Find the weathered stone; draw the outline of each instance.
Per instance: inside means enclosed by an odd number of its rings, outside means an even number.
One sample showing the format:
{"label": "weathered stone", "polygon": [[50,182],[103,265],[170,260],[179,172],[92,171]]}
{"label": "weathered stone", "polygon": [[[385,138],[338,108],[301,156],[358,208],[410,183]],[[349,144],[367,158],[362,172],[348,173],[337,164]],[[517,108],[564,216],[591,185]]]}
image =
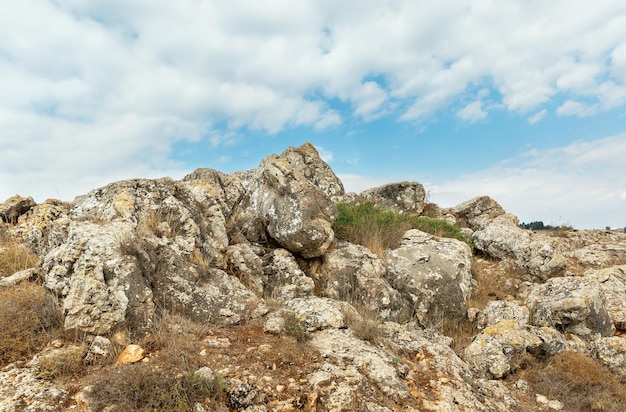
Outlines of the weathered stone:
{"label": "weathered stone", "polygon": [[287,159],[294,169],[301,171],[304,176],[310,183],[319,188],[332,200],[342,197],[345,193],[343,184],[326,162],[322,160],[314,146],[307,142],[298,147],[288,147],[280,156]]}
{"label": "weathered stone", "polygon": [[406,382],[423,382],[424,376],[429,378],[428,391],[432,390],[438,396],[433,400],[422,399],[424,407],[428,406],[430,410],[437,410],[458,412],[469,411],[485,411],[498,410],[490,406],[490,400],[475,391],[469,383],[474,380],[474,375],[468,366],[450,347],[451,339],[441,335],[431,330],[414,329],[408,325],[402,325],[392,322],[385,322],[380,328],[381,334],[391,342],[390,348],[404,354],[398,361],[398,365],[405,364],[410,367],[406,374],[401,375]]}
{"label": "weathered stone", "polygon": [[275,249],[269,257],[269,263],[265,269],[267,273],[266,280],[266,285],[264,291],[264,297],[284,299],[285,300],[312,295],[315,286],[314,281],[303,272],[299,267],[293,255],[288,251],[284,249]]}
{"label": "weathered stone", "polygon": [[515,320],[520,326],[527,325],[529,318],[529,311],[527,307],[521,306],[514,302],[502,301],[490,301],[484,309],[480,311],[477,317],[477,327],[480,329],[494,325],[503,320]]}
{"label": "weathered stone", "polygon": [[460,204],[451,209],[452,214],[456,217],[461,226],[468,227],[474,231],[481,230],[495,218],[506,213],[504,209],[494,200],[487,196],[483,196],[481,197],[477,197]]}
{"label": "weathered stone", "polygon": [[411,316],[410,305],[402,299],[399,292],[391,287],[389,283],[384,277],[387,270],[383,261],[365,247],[344,242],[339,242],[334,249],[324,256],[323,262],[316,271],[314,275],[320,287],[322,295],[333,299],[343,300],[360,307],[373,315],[386,320],[403,318],[406,322]]}
{"label": "weathered stone", "polygon": [[325,298],[321,298],[313,296],[292,299],[283,303],[287,309],[293,312],[301,323],[304,329],[310,332],[330,328],[343,328],[346,324],[344,312],[351,310],[349,305],[344,302],[340,302]]}
{"label": "weathered stone", "polygon": [[403,182],[387,184],[382,186],[366,190],[361,193],[361,197],[366,200],[372,201],[376,205],[383,208],[393,210],[399,212],[413,212],[419,214],[423,211],[424,206],[425,192],[423,185],[419,183],[403,181]]}
{"label": "weathered stone", "polygon": [[538,346],[542,344],[541,340],[525,328],[520,326],[515,320],[509,319],[487,327],[475,337],[471,344],[463,352],[462,357],[476,375],[488,379],[501,378],[516,369],[528,346]]}
{"label": "weathered stone", "polygon": [[614,330],[613,324],[607,310],[604,296],[596,282],[580,277],[567,277],[565,278],[552,278],[545,283],[534,286],[530,292],[525,304],[530,309],[530,323],[537,326],[545,326],[557,328],[582,336],[587,336],[598,333],[605,337],[612,334]]}
{"label": "weathered stone", "polygon": [[135,363],[143,359],[145,355],[145,350],[141,346],[134,344],[126,346],[123,350],[119,355],[117,359],[117,364],[125,365],[128,364]]}
{"label": "weathered stone", "polygon": [[21,282],[37,278],[37,277],[41,276],[41,271],[37,268],[32,268],[28,269],[22,270],[11,275],[6,277],[0,277],[0,290],[4,288],[12,287]]}
{"label": "weathered stone", "polygon": [[[349,330],[328,329],[316,334],[310,342],[313,347],[319,350],[323,357],[327,358],[332,365],[351,365],[346,368],[354,373],[367,378],[372,382],[387,396],[394,401],[400,404],[407,401],[409,396],[406,385],[399,377],[396,369],[391,361],[391,355],[353,336]],[[332,380],[332,375],[338,374],[337,370],[331,366],[328,375]],[[320,380],[319,376],[315,376],[309,379],[315,382]],[[351,395],[348,387],[344,389],[346,395]],[[362,381],[362,377],[357,380]]]}
{"label": "weathered stone", "polygon": [[615,327],[620,330],[626,330],[626,265],[623,265],[604,269],[585,271],[585,278],[589,279],[597,283],[605,299],[605,307]]}
{"label": "weathered stone", "polygon": [[259,296],[263,296],[263,262],[261,258],[255,254],[251,247],[248,243],[239,243],[241,244],[232,245],[228,247],[225,254],[226,258],[227,267],[230,274],[234,275],[245,283],[249,289]]}
{"label": "weathered stone", "polygon": [[593,342],[593,351],[596,358],[605,366],[610,370],[617,374],[622,380],[626,379],[626,338],[618,336],[614,336],[610,337],[606,337]]}
{"label": "weathered stone", "polygon": [[0,411],[13,412],[56,412],[64,409],[64,405],[69,399],[69,394],[50,380],[41,379],[37,359],[21,365],[11,364],[6,366],[0,370]]}
{"label": "weathered stone", "polygon": [[9,223],[16,224],[19,217],[32,209],[36,204],[32,197],[24,197],[16,195],[0,203],[0,220]]}
{"label": "weathered stone", "polygon": [[521,229],[517,226],[517,219],[511,215],[505,214],[493,219],[481,229],[476,231],[473,236],[475,248],[496,259],[512,258],[515,262],[517,270],[537,277],[542,280],[563,275],[566,269],[567,261],[564,256],[557,251],[548,238],[533,239],[529,231]]}
{"label": "weathered stone", "polygon": [[433,236],[418,230],[409,230],[404,234],[404,239],[399,247],[387,253],[387,279],[392,286],[399,291],[403,298],[410,302],[417,321],[424,325],[435,325],[446,319],[453,322],[462,320],[466,318],[466,304],[472,284],[471,270],[471,251],[467,244],[455,239],[443,238],[438,240]]}
{"label": "weathered stone", "polygon": [[266,229],[269,236],[290,252],[300,254],[306,258],[321,256],[327,249],[335,237],[331,226],[337,215],[334,204],[322,189],[312,183],[313,176],[309,177],[305,176],[306,170],[301,170],[290,161],[290,154],[286,152],[279,156],[273,155],[265,158],[244,183],[246,195],[242,201],[243,215],[238,220],[239,227],[247,227],[246,235],[251,242],[258,242],[262,240]]}

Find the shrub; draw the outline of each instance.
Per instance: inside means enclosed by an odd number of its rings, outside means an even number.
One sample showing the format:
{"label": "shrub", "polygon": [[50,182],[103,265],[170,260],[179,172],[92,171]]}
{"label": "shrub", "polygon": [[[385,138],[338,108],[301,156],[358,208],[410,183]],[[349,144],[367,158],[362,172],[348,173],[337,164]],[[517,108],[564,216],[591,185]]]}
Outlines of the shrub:
{"label": "shrub", "polygon": [[7,277],[19,271],[31,268],[37,266],[39,263],[37,256],[32,253],[27,247],[20,243],[10,239],[3,239],[0,243],[0,277]]}
{"label": "shrub", "polygon": [[50,339],[52,334],[60,327],[62,318],[61,312],[55,299],[44,290],[42,286],[29,282],[25,282],[16,286],[0,291],[0,364],[8,363],[33,354],[38,350]]}
{"label": "shrub", "polygon": [[87,369],[84,359],[86,352],[85,346],[69,346],[71,347],[61,350],[57,350],[40,356],[38,360],[39,370],[42,377],[46,379],[53,379],[59,377],[79,374],[81,372]]}
{"label": "shrub", "polygon": [[298,318],[293,312],[288,312],[283,315],[283,332],[285,335],[294,337],[297,341],[301,343],[306,342],[311,339],[311,335],[303,328]]}
{"label": "shrub", "polygon": [[156,410],[171,411],[193,411],[196,403],[204,404],[208,398],[218,399],[224,397],[224,383],[218,376],[210,382],[192,373],[180,374],[176,375],[164,368],[156,368],[149,364],[141,363],[108,369],[94,381],[90,406],[93,411],[152,411]]}
{"label": "shrub", "polygon": [[412,214],[402,214],[380,208],[370,202],[358,203],[360,204],[346,203],[337,203],[338,217],[332,226],[338,239],[362,245],[368,248],[374,253],[383,258],[386,250],[394,248],[399,245],[406,230],[411,229],[417,229],[439,237],[454,238],[465,242],[472,246],[470,239],[463,235],[460,228],[442,219],[435,219],[424,216],[419,216]]}
{"label": "shrub", "polygon": [[616,412],[626,410],[626,385],[620,382],[617,376],[606,369],[598,362],[580,353],[570,351],[566,351],[544,362],[538,362],[528,369],[524,375],[535,391],[553,399],[557,399],[563,403],[566,411],[591,411]]}

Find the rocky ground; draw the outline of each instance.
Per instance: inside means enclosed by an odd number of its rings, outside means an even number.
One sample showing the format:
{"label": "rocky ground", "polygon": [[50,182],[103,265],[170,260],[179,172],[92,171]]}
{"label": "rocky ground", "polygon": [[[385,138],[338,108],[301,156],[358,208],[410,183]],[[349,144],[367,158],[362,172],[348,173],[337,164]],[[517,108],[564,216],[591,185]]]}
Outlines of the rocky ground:
{"label": "rocky ground", "polygon": [[[5,342],[0,349],[0,411],[238,410],[243,411],[473,411],[626,410],[626,234],[613,231],[575,231],[533,232],[519,228],[517,219],[488,197],[472,199],[448,210],[425,204],[422,184],[404,182],[346,195],[341,182],[309,143],[264,159],[255,170],[227,174],[211,169],[198,169],[180,181],[139,179],[113,183],[65,203],[54,199],[40,204],[19,195],[0,203],[0,257],[23,270],[0,273],[0,324]],[[334,238],[335,203],[367,200],[396,212],[431,215],[461,227],[473,245],[413,229],[406,232],[398,246],[381,252]]]}

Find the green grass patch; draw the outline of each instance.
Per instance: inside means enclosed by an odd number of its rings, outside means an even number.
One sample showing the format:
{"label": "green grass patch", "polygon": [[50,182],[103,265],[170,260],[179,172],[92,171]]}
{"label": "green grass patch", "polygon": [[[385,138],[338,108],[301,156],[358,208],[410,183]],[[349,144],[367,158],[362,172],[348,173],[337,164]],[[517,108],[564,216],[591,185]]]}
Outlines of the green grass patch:
{"label": "green grass patch", "polygon": [[380,256],[384,255],[386,250],[395,248],[399,245],[406,230],[417,229],[435,236],[458,239],[473,247],[471,240],[462,233],[461,228],[443,219],[438,219],[412,214],[402,214],[375,206],[372,202],[362,203],[337,203],[338,217],[332,225],[337,239],[343,240],[362,245],[369,248],[373,252]]}

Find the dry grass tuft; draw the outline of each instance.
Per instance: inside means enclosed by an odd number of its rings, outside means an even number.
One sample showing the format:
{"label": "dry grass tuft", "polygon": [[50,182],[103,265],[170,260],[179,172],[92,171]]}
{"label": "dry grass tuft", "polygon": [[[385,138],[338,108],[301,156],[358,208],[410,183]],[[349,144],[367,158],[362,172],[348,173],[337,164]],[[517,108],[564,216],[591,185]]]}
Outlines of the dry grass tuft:
{"label": "dry grass tuft", "polygon": [[468,307],[474,307],[483,310],[489,301],[505,299],[507,295],[515,296],[517,293],[516,283],[519,279],[511,262],[498,261],[474,257],[471,270],[472,274],[478,285],[473,289],[470,297],[468,301]]}
{"label": "dry grass tuft", "polygon": [[45,379],[53,379],[66,376],[75,376],[80,374],[86,370],[87,365],[84,359],[87,349],[83,346],[71,346],[62,350],[57,350],[40,356],[38,360],[40,375]]}
{"label": "dry grass tuft", "polygon": [[575,412],[594,412],[620,412],[626,410],[626,384],[620,381],[617,376],[605,368],[597,361],[577,352],[566,351],[544,362],[538,362],[532,365],[524,372],[523,376],[530,384],[534,392],[542,394],[551,399],[557,399],[565,405],[564,410]]}
{"label": "dry grass tuft", "polygon": [[18,360],[33,354],[42,348],[60,328],[62,321],[62,315],[56,300],[44,290],[42,286],[29,282],[25,282],[16,286],[0,291],[0,364],[4,364]]}
{"label": "dry grass tuft", "polygon": [[35,267],[39,265],[39,261],[36,255],[29,250],[25,245],[10,238],[0,239],[0,277],[8,277],[19,271]]}
{"label": "dry grass tuft", "polygon": [[[150,364],[141,363],[113,368],[106,370],[93,385],[93,397],[89,407],[94,411],[152,411],[156,410],[190,412],[195,410],[196,403],[202,404],[206,402],[207,398],[214,398],[213,405],[224,398],[224,389],[218,377],[209,381],[192,373],[176,374],[162,367],[155,367]],[[227,410],[221,401],[217,406],[222,410]]]}

